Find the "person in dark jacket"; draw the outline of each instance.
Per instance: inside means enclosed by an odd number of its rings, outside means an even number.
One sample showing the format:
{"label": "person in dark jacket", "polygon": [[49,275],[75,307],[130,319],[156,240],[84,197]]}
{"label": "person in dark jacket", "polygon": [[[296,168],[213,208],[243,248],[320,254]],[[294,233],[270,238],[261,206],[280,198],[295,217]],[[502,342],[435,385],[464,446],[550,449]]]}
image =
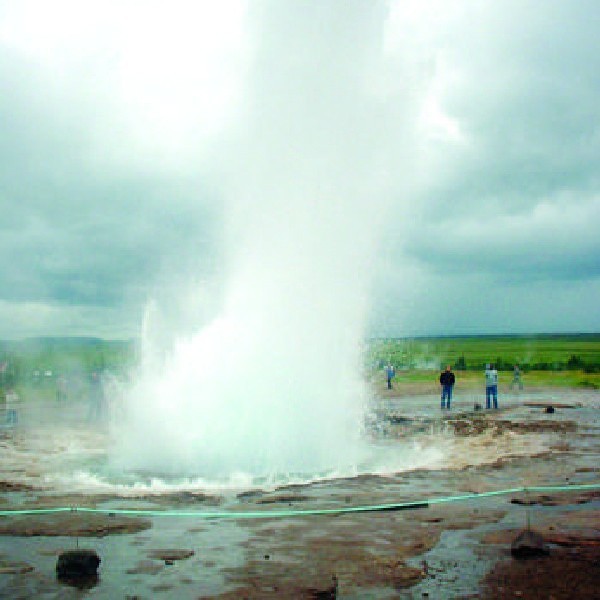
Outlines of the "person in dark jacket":
{"label": "person in dark jacket", "polygon": [[387,389],[391,389],[393,388],[392,383],[392,381],[395,376],[395,368],[390,362],[386,367],[386,369]]}
{"label": "person in dark jacket", "polygon": [[452,394],[453,387],[455,383],[455,376],[451,369],[449,364],[441,374],[439,380],[442,387],[441,392],[441,408],[444,409],[445,408],[450,409]]}

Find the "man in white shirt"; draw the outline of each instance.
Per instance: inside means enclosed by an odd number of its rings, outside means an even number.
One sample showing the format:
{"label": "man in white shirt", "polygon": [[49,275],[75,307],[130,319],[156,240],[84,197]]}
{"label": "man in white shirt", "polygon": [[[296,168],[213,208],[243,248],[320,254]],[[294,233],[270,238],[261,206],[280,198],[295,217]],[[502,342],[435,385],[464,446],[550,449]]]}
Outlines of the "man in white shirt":
{"label": "man in white shirt", "polygon": [[493,399],[494,408],[497,409],[498,407],[497,393],[498,381],[498,373],[493,364],[487,364],[485,372],[486,386],[486,408],[489,409],[491,408],[491,400]]}

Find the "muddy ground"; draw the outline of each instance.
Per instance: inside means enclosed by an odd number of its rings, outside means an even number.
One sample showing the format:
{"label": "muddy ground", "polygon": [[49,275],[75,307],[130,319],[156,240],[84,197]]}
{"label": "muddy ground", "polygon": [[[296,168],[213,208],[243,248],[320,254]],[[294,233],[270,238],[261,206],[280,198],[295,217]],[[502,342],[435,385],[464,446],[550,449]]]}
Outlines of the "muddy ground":
{"label": "muddy ground", "polygon": [[[439,468],[415,468],[399,474],[370,475],[226,495],[186,492],[158,495],[70,494],[29,483],[4,470],[0,484],[0,508],[7,510],[72,506],[105,509],[105,513],[64,512],[0,517],[0,597],[13,598],[331,598],[597,598],[600,566],[600,490],[521,492],[449,502],[440,499],[524,486],[593,484],[600,482],[600,395],[571,393],[559,397],[517,400],[499,412],[459,410],[451,414],[423,413],[421,403],[432,399],[415,399],[411,405],[383,398],[377,407],[373,434],[391,445],[424,438],[424,448],[442,439],[452,460]],[[94,548],[102,558],[98,580],[80,588],[57,581],[55,571],[57,557],[63,549]],[[550,548],[547,556],[519,560],[510,556],[511,541],[527,526],[541,533]],[[264,514],[264,518],[208,520],[194,516],[121,515],[110,511],[122,508]],[[400,510],[269,517],[270,511],[341,508],[414,502],[415,506]],[[0,445],[10,452],[14,432],[4,431]],[[544,411],[553,401],[557,408],[552,415]]]}

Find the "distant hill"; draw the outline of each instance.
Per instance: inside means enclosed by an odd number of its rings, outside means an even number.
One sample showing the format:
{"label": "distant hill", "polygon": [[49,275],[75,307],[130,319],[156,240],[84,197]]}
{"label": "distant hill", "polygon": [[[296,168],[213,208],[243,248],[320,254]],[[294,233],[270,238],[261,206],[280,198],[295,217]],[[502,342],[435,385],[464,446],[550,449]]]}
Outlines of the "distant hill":
{"label": "distant hill", "polygon": [[460,340],[471,339],[475,340],[479,339],[483,340],[504,339],[529,340],[569,340],[592,341],[600,341],[600,332],[588,332],[576,333],[539,333],[517,334],[503,334],[499,333],[493,334],[471,334],[449,335],[426,335],[404,336],[377,336],[369,338],[371,341],[394,340],[402,341],[417,340]]}

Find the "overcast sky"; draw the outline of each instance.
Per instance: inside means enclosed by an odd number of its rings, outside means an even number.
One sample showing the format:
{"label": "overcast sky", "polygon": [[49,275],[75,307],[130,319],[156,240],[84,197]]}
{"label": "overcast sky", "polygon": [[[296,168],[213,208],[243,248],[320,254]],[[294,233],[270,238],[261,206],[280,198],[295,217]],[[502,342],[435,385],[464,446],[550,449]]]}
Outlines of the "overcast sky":
{"label": "overcast sky", "polygon": [[[271,32],[288,9],[292,25],[307,5],[289,0],[269,3],[217,2],[100,2],[80,0],[0,0],[0,339],[44,335],[94,335],[118,339],[138,335],[148,299],[193,291],[195,282],[211,278],[227,258],[222,237],[228,211],[222,179],[231,135],[249,103],[248,91],[263,85],[253,69],[254,52],[272,52],[274,64],[286,66],[286,43]],[[401,153],[384,186],[390,196],[379,237],[380,250],[374,263],[369,335],[389,335],[600,331],[600,3],[595,0],[390,2],[381,36],[381,61],[390,80],[371,84],[411,120],[410,134],[396,146],[391,122],[378,149]],[[316,38],[326,49],[322,61],[335,61],[345,48],[335,47],[352,36],[331,35],[331,49],[326,47],[334,9],[310,14]],[[376,130],[367,143],[378,146]],[[344,1],[330,4],[343,12]],[[324,66],[315,60],[315,73]]]}

